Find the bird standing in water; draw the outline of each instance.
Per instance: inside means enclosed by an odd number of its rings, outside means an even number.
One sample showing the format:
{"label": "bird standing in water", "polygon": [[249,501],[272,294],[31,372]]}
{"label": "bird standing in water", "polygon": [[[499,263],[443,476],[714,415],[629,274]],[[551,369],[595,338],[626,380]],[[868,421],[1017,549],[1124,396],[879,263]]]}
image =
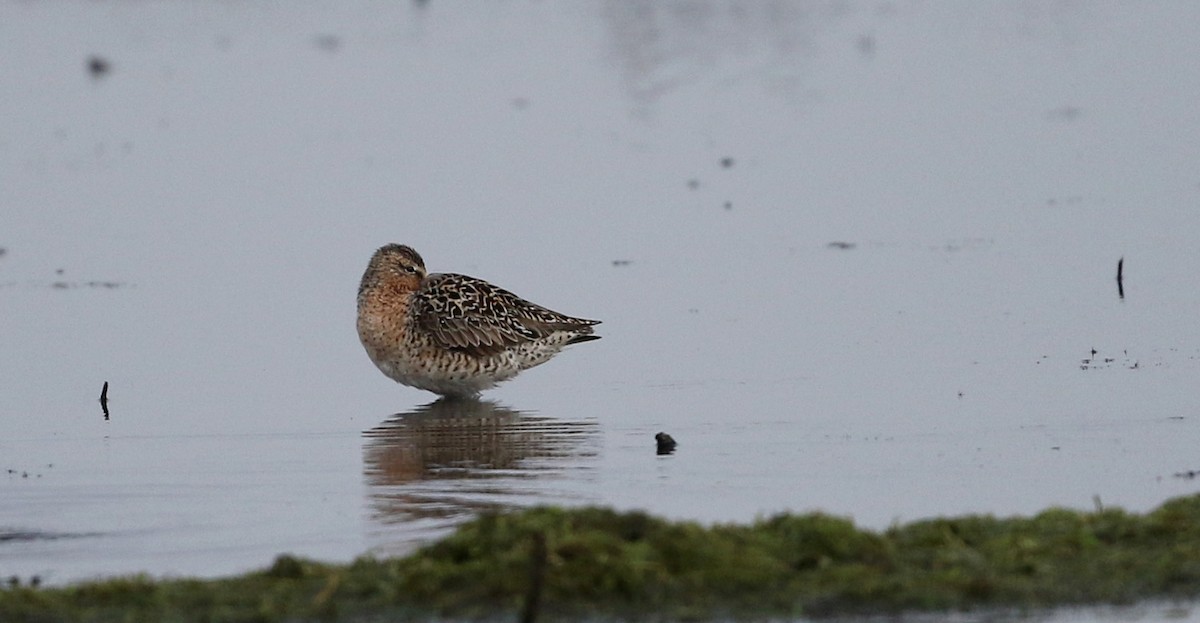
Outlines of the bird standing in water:
{"label": "bird standing in water", "polygon": [[384,374],[400,383],[450,397],[473,397],[524,370],[548,361],[567,345],[598,339],[592,327],[600,322],[567,316],[530,302],[481,279],[453,273],[427,274],[423,259],[412,247],[390,243],[375,252],[361,280],[357,300],[357,328],[360,340],[372,361]]}

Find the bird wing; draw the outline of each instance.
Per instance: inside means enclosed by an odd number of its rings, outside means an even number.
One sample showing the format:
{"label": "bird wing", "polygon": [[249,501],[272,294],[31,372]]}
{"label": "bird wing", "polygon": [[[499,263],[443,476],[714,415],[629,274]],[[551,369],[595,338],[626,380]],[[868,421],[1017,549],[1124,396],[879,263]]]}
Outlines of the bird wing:
{"label": "bird wing", "polygon": [[559,330],[576,330],[591,326],[597,322],[569,317],[532,303],[483,280],[459,274],[446,273],[429,275],[418,290],[414,299],[415,315],[419,326],[443,347],[460,350],[479,356],[494,354],[516,345],[539,339]]}

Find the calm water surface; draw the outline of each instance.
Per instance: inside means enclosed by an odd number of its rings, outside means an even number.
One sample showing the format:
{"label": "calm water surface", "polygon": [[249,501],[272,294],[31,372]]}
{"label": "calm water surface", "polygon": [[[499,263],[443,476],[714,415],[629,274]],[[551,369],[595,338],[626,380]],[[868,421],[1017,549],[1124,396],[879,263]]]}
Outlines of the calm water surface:
{"label": "calm water surface", "polygon": [[[1175,474],[1200,468],[1200,288],[1200,107],[1200,41],[1193,36],[1200,5],[1183,2],[610,2],[571,3],[156,3],[0,2],[0,412],[0,573],[59,583],[111,574],[224,575],[265,565],[279,552],[343,561],[366,552],[404,553],[487,507],[597,503],[704,521],[745,521],[774,511],[826,510],[872,528],[945,513],[1027,514],[1051,506],[1118,505],[1141,512],[1199,486]],[[473,273],[565,313],[603,319],[602,340],[577,346],[470,405],[452,405],[385,379],[364,356],[354,331],[354,289],[371,251],[392,240],[416,246],[432,270]],[[656,456],[653,435],[665,430],[680,442],[675,455]],[[110,384],[107,422],[97,401],[104,381]],[[1124,257],[1124,299],[1114,278]]]}

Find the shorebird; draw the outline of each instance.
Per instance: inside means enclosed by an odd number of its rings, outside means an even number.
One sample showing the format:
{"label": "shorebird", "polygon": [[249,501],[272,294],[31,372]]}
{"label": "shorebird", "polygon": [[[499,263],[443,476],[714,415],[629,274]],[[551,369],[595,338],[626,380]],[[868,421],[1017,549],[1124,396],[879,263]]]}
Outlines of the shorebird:
{"label": "shorebird", "polygon": [[450,397],[473,397],[526,369],[546,362],[568,345],[599,339],[592,330],[599,321],[570,317],[535,304],[481,279],[455,273],[427,273],[422,257],[411,247],[390,243],[375,251],[361,280],[357,298],[357,332],[370,359],[387,376],[400,383]]}

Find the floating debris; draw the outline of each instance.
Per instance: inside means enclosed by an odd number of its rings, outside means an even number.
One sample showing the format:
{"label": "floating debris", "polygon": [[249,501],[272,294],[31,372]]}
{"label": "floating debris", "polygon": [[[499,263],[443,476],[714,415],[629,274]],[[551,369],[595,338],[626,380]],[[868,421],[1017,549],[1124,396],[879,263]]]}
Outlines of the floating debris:
{"label": "floating debris", "polygon": [[1118,365],[1133,370],[1139,368],[1139,363],[1135,360],[1130,358],[1127,351],[1123,351],[1123,357],[1120,362],[1115,356],[1097,356],[1101,353],[1093,347],[1090,351],[1091,356],[1080,360],[1080,370],[1086,370],[1103,369],[1112,367]]}
{"label": "floating debris", "polygon": [[615,267],[622,267],[630,265],[632,262],[632,260],[620,259],[612,260],[611,264]]}
{"label": "floating debris", "polygon": [[673,453],[676,449],[677,443],[670,435],[664,432],[660,432],[655,435],[655,439],[657,444],[657,455],[668,455]]}
{"label": "floating debris", "polygon": [[[43,477],[43,474],[39,472],[32,472],[28,470],[11,468],[7,468],[5,471],[10,478],[32,479],[39,479]],[[0,536],[3,536],[3,527],[0,525]],[[53,463],[45,465],[48,468],[53,468]],[[1,537],[0,540],[4,540]]]}
{"label": "floating debris", "polygon": [[1122,300],[1124,299],[1123,279],[1123,255],[1118,262],[1117,271],[1117,275],[1116,279],[1117,281],[1119,298]]}
{"label": "floating debris", "polygon": [[849,242],[843,241],[835,241],[827,244],[827,248],[842,250],[848,250],[856,248],[856,243]]}
{"label": "floating debris", "polygon": [[731,168],[734,164],[734,159],[731,157],[725,157],[720,160],[720,164],[722,168],[727,168],[725,169]]}
{"label": "floating debris", "polygon": [[104,419],[106,421],[110,420],[110,415],[108,407],[108,401],[107,394],[109,385],[106,380],[103,385],[99,400],[101,406],[103,411]]}
{"label": "floating debris", "polygon": [[86,66],[88,72],[93,79],[99,79],[111,70],[111,65],[109,61],[97,55],[92,55],[87,59]]}

